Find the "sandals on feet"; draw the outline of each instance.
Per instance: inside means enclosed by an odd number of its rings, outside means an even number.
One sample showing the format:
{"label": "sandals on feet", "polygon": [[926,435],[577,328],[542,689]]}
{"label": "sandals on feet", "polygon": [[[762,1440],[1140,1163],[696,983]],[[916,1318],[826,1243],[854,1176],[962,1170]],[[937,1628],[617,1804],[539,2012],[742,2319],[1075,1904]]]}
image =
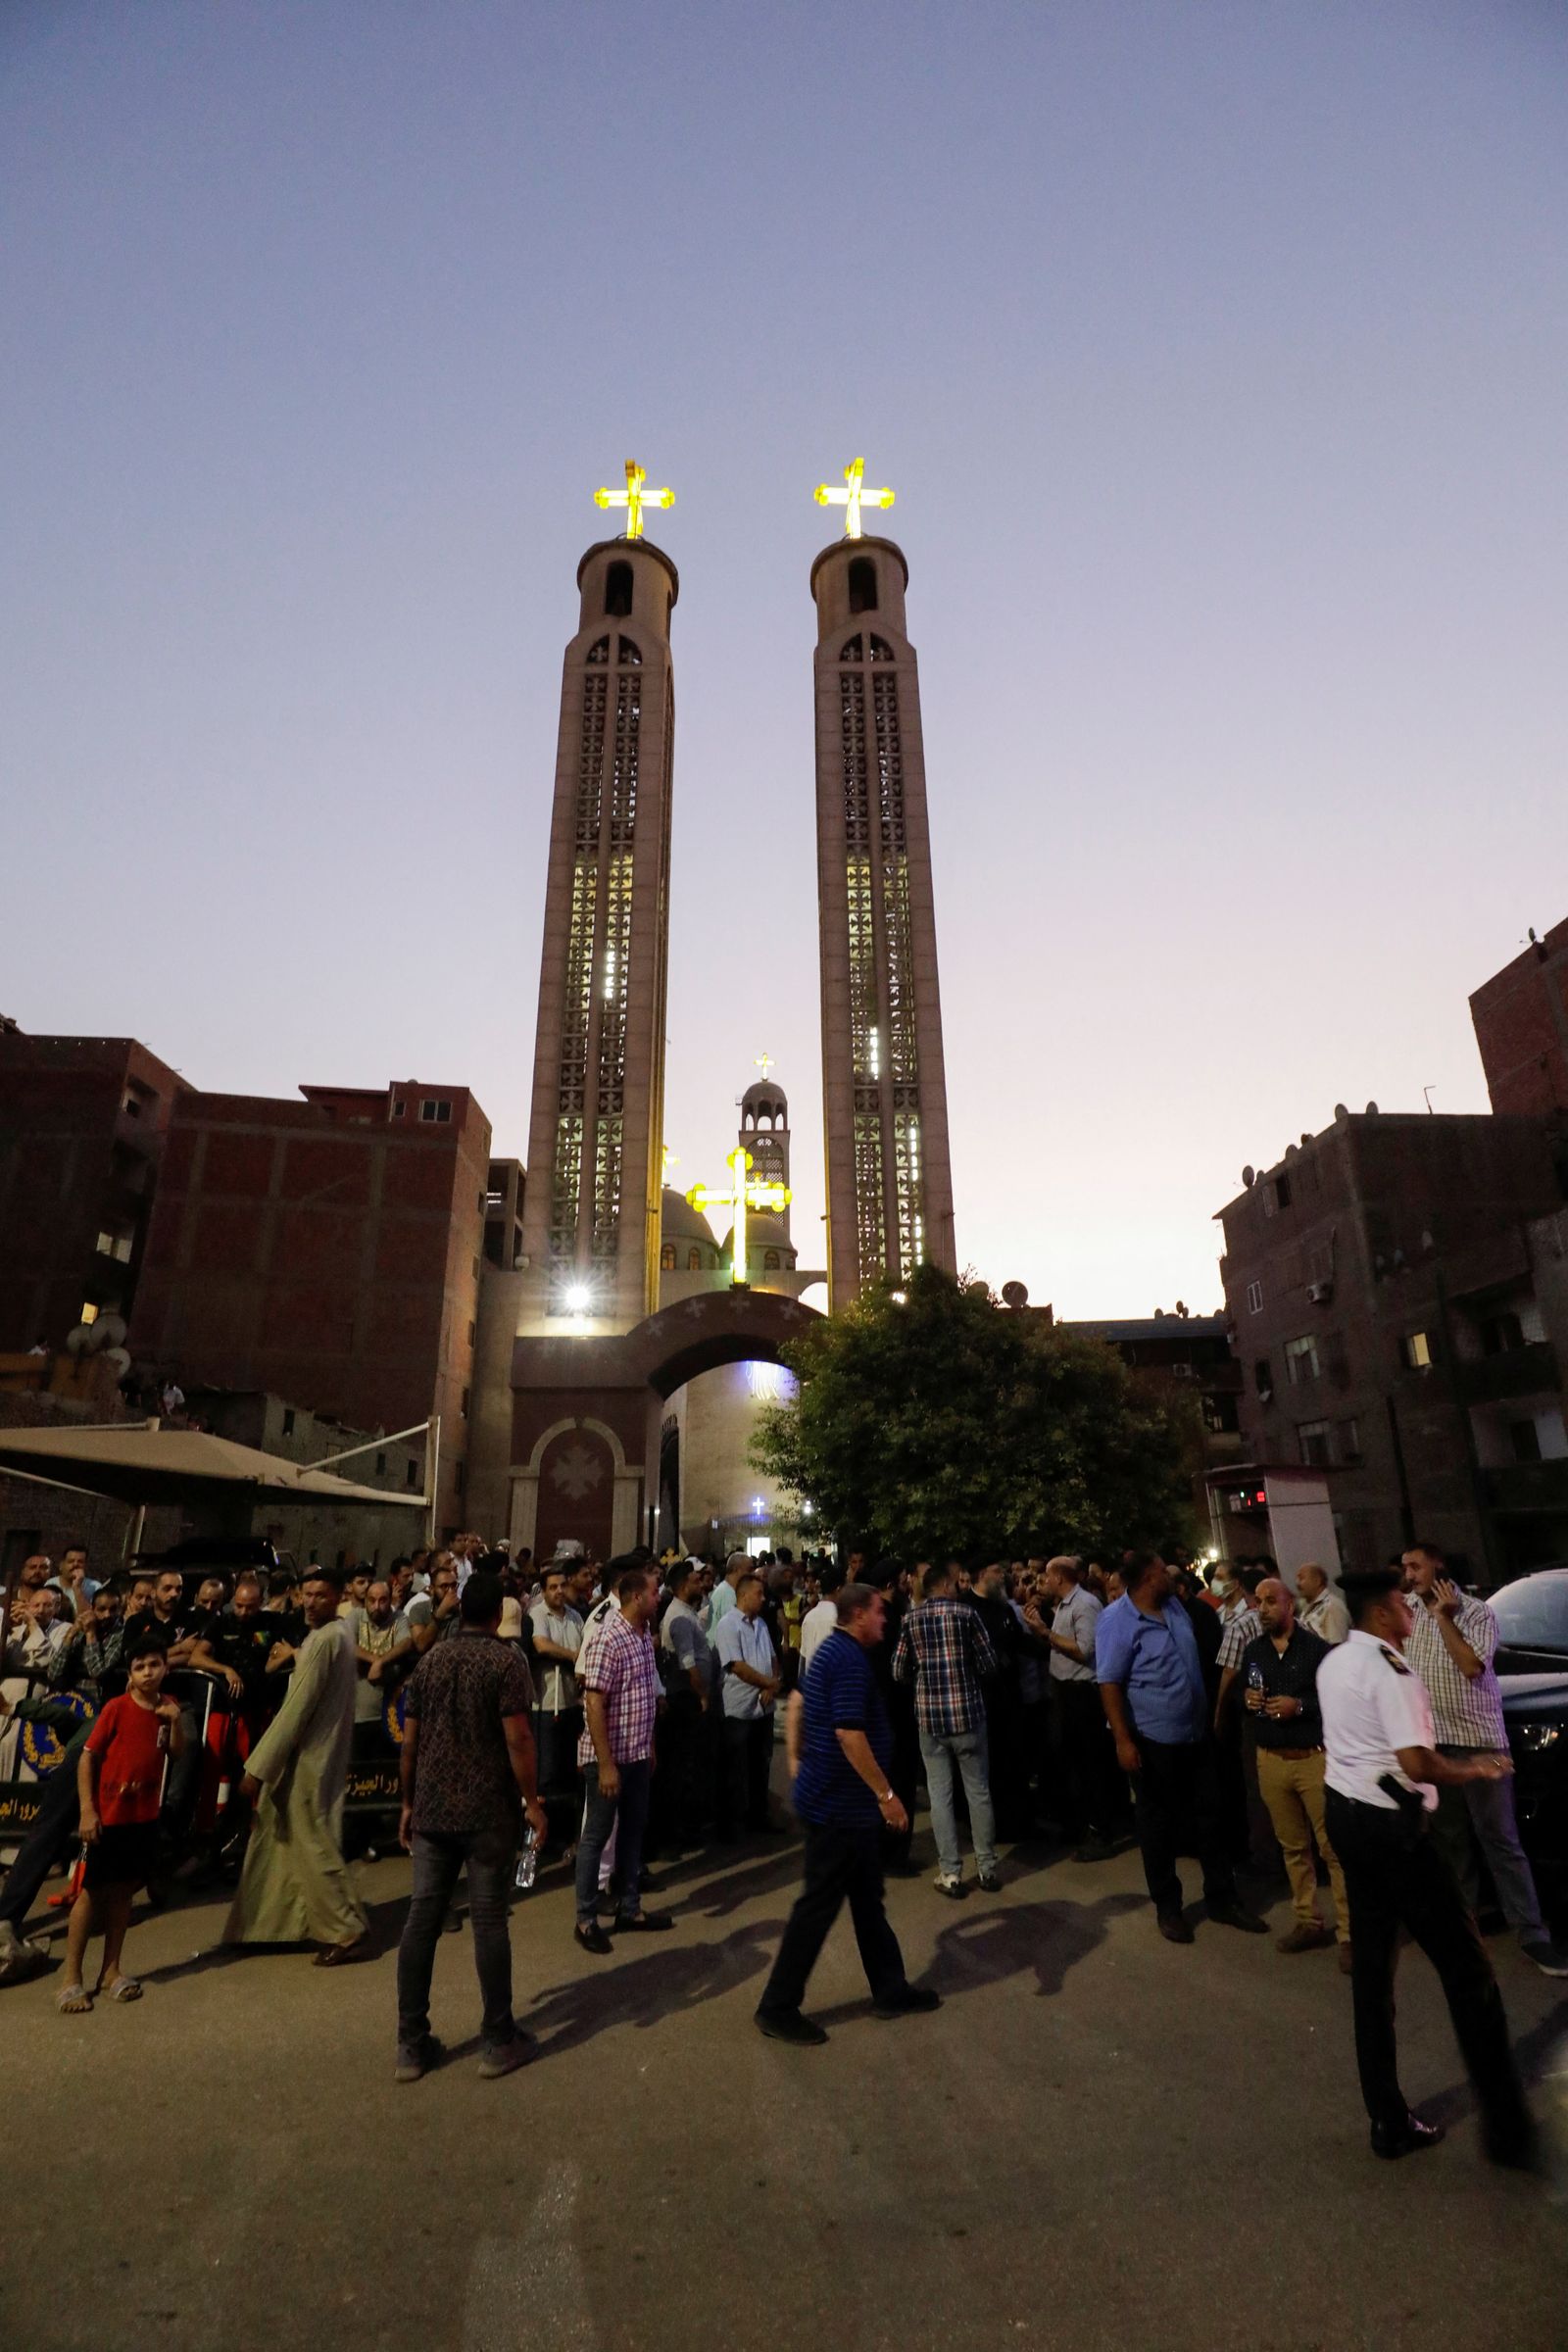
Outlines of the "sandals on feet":
{"label": "sandals on feet", "polygon": [[91,2013],[92,1998],[81,1984],[64,1986],[57,1996],[57,2007],[62,2014],[71,2015]]}
{"label": "sandals on feet", "polygon": [[97,1989],[98,1994],[118,2002],[137,2001],[143,1997],[143,1988],[139,1981],[122,1975],[111,1984],[100,1984]]}

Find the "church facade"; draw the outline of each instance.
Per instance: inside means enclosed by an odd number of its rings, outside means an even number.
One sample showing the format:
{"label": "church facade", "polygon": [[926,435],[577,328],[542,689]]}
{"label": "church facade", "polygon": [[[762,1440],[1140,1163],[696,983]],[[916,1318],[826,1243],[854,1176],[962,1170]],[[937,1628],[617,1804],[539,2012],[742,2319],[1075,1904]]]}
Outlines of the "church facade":
{"label": "church facade", "polygon": [[[640,468],[627,466],[627,494],[600,492],[599,504],[628,506],[627,535],[591,546],[578,565],[579,624],[565,651],[552,812],[521,1247],[485,1286],[470,1439],[470,1518],[546,1556],[564,1539],[603,1558],[644,1541],[718,1551],[756,1523],[772,1529],[779,1506],[744,1458],[758,1413],[789,1385],[779,1352],[817,1311],[801,1294],[825,1281],[832,1310],[927,1259],[956,1270],[916,658],[905,632],[906,559],[891,540],[860,536],[857,461],[850,491],[818,494],[849,509],[847,538],[823,551],[810,571],[816,611],[816,771],[828,1270],[801,1269],[789,1229],[789,1102],[767,1071],[744,1093],[730,1193],[685,1198],[663,1184],[663,1105],[674,705],[670,624],[679,585],[674,564],[641,534]],[[721,1198],[733,1212],[722,1240],[704,1211]]]}

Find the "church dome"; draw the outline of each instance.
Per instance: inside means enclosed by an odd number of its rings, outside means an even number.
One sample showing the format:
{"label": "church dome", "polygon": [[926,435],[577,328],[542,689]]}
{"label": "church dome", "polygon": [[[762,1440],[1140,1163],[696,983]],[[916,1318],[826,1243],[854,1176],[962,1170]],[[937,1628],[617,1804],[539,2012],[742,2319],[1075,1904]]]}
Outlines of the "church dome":
{"label": "church dome", "polygon": [[785,1092],[775,1083],[765,1079],[754,1083],[746,1089],[741,1101],[743,1126],[750,1127],[765,1120],[769,1126],[788,1127],[788,1106]]}
{"label": "church dome", "polygon": [[662,1239],[666,1242],[697,1242],[716,1250],[717,1244],[711,1228],[704,1215],[687,1201],[682,1194],[666,1186],[662,1193]]}
{"label": "church dome", "polygon": [[[783,1217],[771,1211],[753,1209],[747,1213],[747,1253],[752,1268],[760,1267],[765,1250],[779,1251],[779,1269],[792,1269],[796,1262],[796,1250]],[[726,1262],[733,1259],[734,1236],[732,1227],[726,1234],[721,1253]]]}

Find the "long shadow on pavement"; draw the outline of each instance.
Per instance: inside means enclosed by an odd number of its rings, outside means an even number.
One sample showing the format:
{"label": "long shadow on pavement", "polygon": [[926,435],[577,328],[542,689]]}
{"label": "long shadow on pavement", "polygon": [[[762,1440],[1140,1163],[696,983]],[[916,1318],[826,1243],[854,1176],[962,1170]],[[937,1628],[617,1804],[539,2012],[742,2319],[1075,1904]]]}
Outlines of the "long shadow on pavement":
{"label": "long shadow on pavement", "polygon": [[630,1961],[618,1956],[599,1973],[590,1973],[545,1989],[518,2022],[540,2040],[542,2060],[580,2046],[600,2033],[620,2025],[649,2029],[729,1991],[769,1966],[783,1921],[775,1919],[751,1924],[715,1943],[662,1948]]}

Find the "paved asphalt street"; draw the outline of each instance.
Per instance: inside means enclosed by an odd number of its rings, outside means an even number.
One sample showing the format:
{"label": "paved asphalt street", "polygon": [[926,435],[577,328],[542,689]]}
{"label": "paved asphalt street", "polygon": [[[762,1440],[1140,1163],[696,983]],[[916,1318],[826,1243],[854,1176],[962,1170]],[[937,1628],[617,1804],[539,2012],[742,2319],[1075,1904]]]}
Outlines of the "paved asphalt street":
{"label": "paved asphalt street", "polygon": [[[1452,2126],[1444,2148],[1396,2167],[1370,2158],[1353,2077],[1348,1986],[1329,1952],[1296,1957],[1201,1920],[1189,1950],[1157,1938],[1133,1853],[1095,1869],[1020,1848],[999,1896],[945,1902],[924,1879],[894,1884],[890,1905],[910,1971],[945,1993],[940,2014],[883,2024],[870,2017],[846,1917],[811,1985],[829,2046],[802,2052],[762,2040],[750,2018],[793,1892],[798,1853],[782,1841],[673,1867],[665,1894],[678,1926],[596,1963],[571,1944],[571,1900],[559,1865],[515,1907],[514,1936],[519,2015],[541,2043],[538,2063],[499,2083],[475,2077],[476,2003],[468,1935],[442,1937],[433,2017],[453,2055],[416,2087],[393,2085],[393,1949],[408,1879],[401,1857],[364,1866],[361,1881],[388,1948],[369,1966],[321,1973],[298,1955],[213,1956],[222,1904],[188,1906],[134,1925],[127,1956],[148,1986],[144,2001],[67,2021],[53,2009],[58,1973],[0,1994],[0,2105],[9,2148],[0,2248],[0,2339],[10,2352],[611,2352],[844,2346],[858,2352],[967,2352],[970,2347],[1248,2347],[1252,2352],[1446,2347],[1553,2352],[1568,2343],[1568,2210],[1547,2186],[1486,2166],[1435,1980],[1413,1953],[1400,1974],[1407,2091]],[[1568,2028],[1568,2000],[1499,1937],[1492,1945],[1527,2066],[1547,2073]]]}

